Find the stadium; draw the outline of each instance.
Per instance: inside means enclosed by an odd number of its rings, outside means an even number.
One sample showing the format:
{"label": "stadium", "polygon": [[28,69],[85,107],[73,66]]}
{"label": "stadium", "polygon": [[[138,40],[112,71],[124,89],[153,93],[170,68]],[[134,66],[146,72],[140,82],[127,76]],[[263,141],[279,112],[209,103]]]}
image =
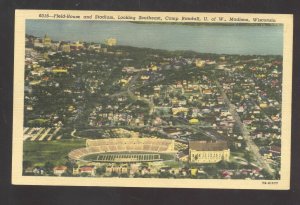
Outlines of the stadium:
{"label": "stadium", "polygon": [[173,160],[176,153],[174,146],[174,140],[151,138],[110,138],[108,139],[86,140],[86,147],[77,149],[72,151],[68,154],[69,158],[74,161],[98,162],[109,163],[114,162],[116,163],[121,162],[119,163],[150,162],[168,160]]}

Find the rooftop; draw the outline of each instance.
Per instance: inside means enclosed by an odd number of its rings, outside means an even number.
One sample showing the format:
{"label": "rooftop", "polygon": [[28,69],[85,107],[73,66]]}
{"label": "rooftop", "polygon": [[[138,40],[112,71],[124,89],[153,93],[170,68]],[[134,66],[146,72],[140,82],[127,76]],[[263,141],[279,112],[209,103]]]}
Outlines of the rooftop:
{"label": "rooftop", "polygon": [[219,151],[228,149],[228,146],[226,141],[218,141],[214,142],[208,141],[189,141],[189,147],[191,150],[204,151]]}

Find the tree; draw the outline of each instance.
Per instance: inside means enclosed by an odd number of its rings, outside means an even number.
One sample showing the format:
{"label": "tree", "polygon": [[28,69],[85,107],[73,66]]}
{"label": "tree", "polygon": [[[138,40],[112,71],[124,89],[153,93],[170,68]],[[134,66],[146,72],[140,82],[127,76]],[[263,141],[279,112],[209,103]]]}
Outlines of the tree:
{"label": "tree", "polygon": [[65,165],[68,169],[72,170],[74,166],[74,163],[70,162],[72,161],[67,161],[65,164]]}
{"label": "tree", "polygon": [[112,172],[111,175],[111,177],[117,177],[118,175],[118,173],[114,172]]}
{"label": "tree", "polygon": [[44,166],[46,173],[50,174],[53,173],[54,164],[51,162],[46,162]]}
{"label": "tree", "polygon": [[171,178],[173,175],[168,172],[160,172],[159,177],[162,178]]}
{"label": "tree", "polygon": [[127,173],[123,173],[119,175],[121,176],[120,177],[124,178],[128,178],[128,174]]}
{"label": "tree", "polygon": [[71,170],[67,169],[67,171],[61,174],[63,175],[60,176],[66,176],[64,177],[68,176],[72,176],[72,174]]}
{"label": "tree", "polygon": [[245,151],[244,158],[248,161],[246,162],[251,163],[253,161],[253,157],[249,151],[247,151],[246,153]]}
{"label": "tree", "polygon": [[218,170],[215,165],[208,165],[204,167],[203,170],[210,176],[216,176],[218,174]]}
{"label": "tree", "polygon": [[23,162],[23,170],[25,170],[33,165],[34,164],[30,161],[26,160],[24,161]]}
{"label": "tree", "polygon": [[217,167],[220,169],[229,169],[229,162],[223,160],[221,161],[218,163],[217,162]]}
{"label": "tree", "polygon": [[81,172],[81,177],[88,177],[90,175],[88,173],[84,172],[82,174]]}
{"label": "tree", "polygon": [[275,178],[270,174],[269,173],[267,170],[263,169],[262,171],[261,169],[261,173],[264,177],[264,179],[271,180]]}
{"label": "tree", "polygon": [[106,171],[105,167],[103,166],[100,167],[96,169],[96,173],[97,175],[101,175],[105,173]]}

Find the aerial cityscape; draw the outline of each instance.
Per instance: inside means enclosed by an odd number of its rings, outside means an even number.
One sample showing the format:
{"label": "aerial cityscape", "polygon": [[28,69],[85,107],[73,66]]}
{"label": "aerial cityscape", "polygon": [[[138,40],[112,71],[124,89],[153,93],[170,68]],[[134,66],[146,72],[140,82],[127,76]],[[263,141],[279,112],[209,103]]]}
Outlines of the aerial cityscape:
{"label": "aerial cityscape", "polygon": [[39,36],[26,31],[25,44],[24,126],[23,139],[23,175],[30,176],[99,177],[152,178],[229,179],[271,180],[280,179],[281,156],[282,56],[278,54],[227,54],[199,52],[190,50],[168,50],[119,44],[119,39],[113,35],[97,42],[83,39],[73,40],[57,40],[47,33]]}

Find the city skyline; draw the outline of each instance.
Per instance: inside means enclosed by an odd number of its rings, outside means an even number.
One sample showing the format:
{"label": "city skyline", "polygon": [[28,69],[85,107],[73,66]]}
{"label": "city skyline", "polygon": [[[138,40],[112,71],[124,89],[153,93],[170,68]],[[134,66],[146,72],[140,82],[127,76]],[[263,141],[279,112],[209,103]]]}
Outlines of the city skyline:
{"label": "city skyline", "polygon": [[[283,25],[267,26],[251,26],[243,25],[239,26],[235,25],[229,26],[216,25],[200,26],[194,26],[178,24],[141,24],[129,22],[112,22],[86,21],[44,20],[27,20],[26,33],[32,35],[39,37],[43,37],[45,33],[50,34],[55,41],[82,41],[99,43],[110,37],[118,38],[119,45],[123,45],[137,47],[146,47],[156,49],[164,49],[172,51],[177,50],[189,50],[202,53],[233,54],[255,55],[282,55],[283,47]],[[60,32],[55,31],[60,30]]]}

